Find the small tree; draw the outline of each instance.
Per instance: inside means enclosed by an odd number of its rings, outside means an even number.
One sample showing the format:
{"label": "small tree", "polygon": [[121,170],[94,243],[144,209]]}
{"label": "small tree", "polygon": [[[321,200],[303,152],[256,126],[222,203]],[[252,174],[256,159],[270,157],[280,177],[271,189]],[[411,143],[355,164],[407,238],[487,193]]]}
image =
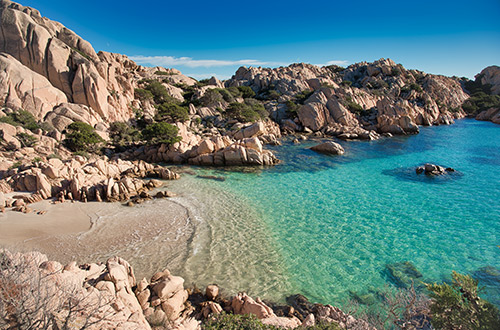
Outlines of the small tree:
{"label": "small tree", "polygon": [[128,143],[138,141],[141,139],[141,133],[130,125],[124,122],[112,122],[109,129],[110,133],[110,136],[115,146],[122,146]]}
{"label": "small tree", "polygon": [[165,122],[154,123],[149,125],[144,129],[142,133],[143,137],[147,140],[149,144],[158,144],[162,143],[169,144],[173,144],[182,140],[183,139],[177,135],[179,130],[176,126],[169,124]]}
{"label": "small tree", "polygon": [[434,327],[438,329],[465,329],[469,330],[484,329],[500,329],[500,316],[497,308],[490,303],[482,299],[478,295],[478,282],[470,276],[453,272],[452,276],[453,278],[451,285],[446,283],[440,284],[426,284],[428,290],[429,290],[432,301],[430,307],[432,317],[431,322]]}
{"label": "small tree", "polygon": [[93,127],[88,124],[81,122],[74,122],[67,127],[65,131],[66,135],[66,139],[64,141],[65,146],[69,148],[72,152],[96,152],[100,144],[104,142],[104,141],[95,131]]}
{"label": "small tree", "polygon": [[179,122],[184,122],[189,119],[188,110],[184,107],[171,103],[162,103],[158,108],[157,119],[162,121],[165,120],[172,123]]}

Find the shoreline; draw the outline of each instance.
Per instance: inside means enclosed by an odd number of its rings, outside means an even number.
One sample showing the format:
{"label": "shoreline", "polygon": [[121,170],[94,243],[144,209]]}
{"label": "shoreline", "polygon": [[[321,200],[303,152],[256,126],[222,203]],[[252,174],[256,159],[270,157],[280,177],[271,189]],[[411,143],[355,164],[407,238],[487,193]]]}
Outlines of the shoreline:
{"label": "shoreline", "polygon": [[[47,200],[29,205],[34,209],[47,212],[41,216],[33,212],[26,214],[10,210],[0,215],[0,246],[23,252],[34,250],[47,254],[49,258],[65,263],[73,261],[84,263],[105,259],[113,255],[119,255],[131,262],[141,278],[150,276],[159,269],[167,267],[178,270],[186,259],[190,250],[189,245],[195,232],[195,227],[188,209],[177,201],[164,199],[147,202],[133,207],[127,207],[117,202],[113,203],[91,202],[87,203],[75,202],[68,202],[52,205]],[[147,257],[158,255],[155,262]]]}

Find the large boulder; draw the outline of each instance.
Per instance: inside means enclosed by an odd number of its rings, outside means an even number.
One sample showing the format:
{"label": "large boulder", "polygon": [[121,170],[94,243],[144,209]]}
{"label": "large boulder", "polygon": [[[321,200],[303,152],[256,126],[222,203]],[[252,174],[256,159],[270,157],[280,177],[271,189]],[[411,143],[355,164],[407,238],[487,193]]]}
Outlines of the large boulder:
{"label": "large boulder", "polygon": [[345,151],[343,147],[339,144],[332,141],[328,141],[312,147],[310,149],[317,152],[326,154],[337,155],[343,155]]}

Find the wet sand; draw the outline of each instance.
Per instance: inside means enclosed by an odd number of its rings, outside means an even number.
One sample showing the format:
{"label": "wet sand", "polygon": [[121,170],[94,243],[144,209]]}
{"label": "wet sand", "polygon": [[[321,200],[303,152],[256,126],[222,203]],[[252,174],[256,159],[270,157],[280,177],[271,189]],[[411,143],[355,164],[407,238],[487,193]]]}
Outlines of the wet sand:
{"label": "wet sand", "polygon": [[48,255],[49,259],[67,263],[74,260],[80,263],[105,262],[107,258],[117,255],[126,259],[132,264],[138,278],[152,274],[167,267],[172,270],[180,269],[190,249],[189,245],[195,230],[188,210],[173,200],[161,199],[130,207],[123,206],[119,203],[90,203],[70,202],[54,205],[47,201],[28,205],[36,211],[45,210],[47,214],[39,215],[34,212],[26,214],[9,210],[0,215],[0,246],[22,251],[37,250]]}

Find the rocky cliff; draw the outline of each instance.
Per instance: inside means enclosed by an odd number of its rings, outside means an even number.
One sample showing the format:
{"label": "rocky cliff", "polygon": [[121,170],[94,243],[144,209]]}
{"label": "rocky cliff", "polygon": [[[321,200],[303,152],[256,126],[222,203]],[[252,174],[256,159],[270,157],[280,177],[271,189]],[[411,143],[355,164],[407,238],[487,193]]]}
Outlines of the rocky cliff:
{"label": "rocky cliff", "polygon": [[[241,67],[231,79],[226,82],[226,86],[250,86],[255,92],[263,97],[273,94],[275,101],[269,102],[268,107],[277,121],[285,127],[294,130],[308,130],[348,138],[375,139],[380,133],[403,134],[418,133],[418,125],[428,125],[451,124],[455,118],[461,118],[465,115],[460,106],[468,96],[464,91],[458,79],[424,73],[416,70],[408,70],[389,59],[381,59],[372,63],[358,63],[345,68],[335,66],[319,67],[301,63],[275,69]],[[293,111],[294,105],[298,107]]]}
{"label": "rocky cliff", "polygon": [[254,299],[243,293],[230,297],[221,296],[218,285],[209,285],[204,292],[194,288],[186,288],[182,277],[172,275],[167,269],[156,273],[149,279],[136,280],[132,266],[125,260],[115,256],[102,263],[94,263],[79,265],[75,262],[63,265],[56,261],[52,261],[40,252],[16,253],[1,248],[0,258],[0,328],[5,329],[23,328],[36,329],[152,329],[192,330],[201,329],[201,322],[224,312],[238,314],[254,314],[262,323],[286,329],[313,326],[317,323],[333,323],[344,329],[374,330],[374,328],[333,306],[309,303],[305,297],[298,295],[293,297],[295,308],[291,306],[276,306],[270,307],[259,298]]}

